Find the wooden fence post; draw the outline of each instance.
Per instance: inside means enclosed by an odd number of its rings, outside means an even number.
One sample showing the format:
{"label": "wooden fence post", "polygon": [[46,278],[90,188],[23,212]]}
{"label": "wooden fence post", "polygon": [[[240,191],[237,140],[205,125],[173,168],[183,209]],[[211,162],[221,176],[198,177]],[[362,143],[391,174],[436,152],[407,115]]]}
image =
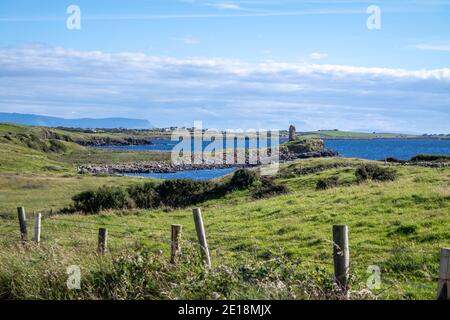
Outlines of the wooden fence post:
{"label": "wooden fence post", "polygon": [[438,291],[438,295],[437,300],[450,300],[450,294],[449,290],[450,282],[450,248],[441,248],[440,257],[440,269],[439,274]]}
{"label": "wooden fence post", "polygon": [[26,217],[25,208],[23,207],[19,207],[17,208],[18,214],[19,224],[21,237],[21,241],[27,241],[28,239],[27,228],[26,221]]}
{"label": "wooden fence post", "polygon": [[38,244],[40,243],[41,233],[41,217],[42,217],[41,213],[37,213],[34,217],[34,241]]}
{"label": "wooden fence post", "polygon": [[107,242],[108,232],[106,228],[99,228],[98,239],[98,252],[101,256],[102,255],[106,252],[107,248]]}
{"label": "wooden fence post", "polygon": [[194,210],[193,208],[193,213],[196,230],[198,238],[198,242],[200,246],[201,251],[201,255],[207,269],[211,269],[211,263],[209,251],[207,244],[203,221],[202,217],[201,210],[200,208],[195,208]]}
{"label": "wooden fence post", "polygon": [[171,227],[171,263],[176,263],[177,259],[181,254],[180,239],[182,229],[182,225],[177,224],[173,224]]}
{"label": "wooden fence post", "polygon": [[346,292],[348,289],[349,267],[349,256],[348,233],[348,226],[344,225],[333,225],[333,248],[334,270],[336,282],[342,291]]}

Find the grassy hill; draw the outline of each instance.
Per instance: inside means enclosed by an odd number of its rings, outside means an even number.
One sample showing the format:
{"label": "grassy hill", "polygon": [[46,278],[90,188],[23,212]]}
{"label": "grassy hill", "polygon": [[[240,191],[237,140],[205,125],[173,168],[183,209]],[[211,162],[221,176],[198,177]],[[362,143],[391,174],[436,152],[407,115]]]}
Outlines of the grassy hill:
{"label": "grassy hill", "polygon": [[170,152],[133,152],[125,150],[107,150],[84,147],[75,142],[85,143],[94,139],[109,139],[126,143],[126,139],[148,139],[158,137],[158,134],[140,133],[135,134],[126,132],[116,133],[107,132],[94,134],[41,127],[34,127],[12,124],[0,124],[0,146],[4,152],[0,156],[0,173],[41,173],[45,174],[52,173],[74,173],[74,166],[78,164],[101,164],[124,163],[147,161],[167,161],[170,157]]}
{"label": "grassy hill", "polygon": [[[139,210],[105,212],[99,215],[77,215],[49,217],[43,220],[42,244],[37,248],[31,244],[24,247],[17,242],[19,237],[17,221],[4,218],[0,225],[1,242],[0,262],[0,296],[4,298],[166,298],[211,298],[218,294],[221,298],[294,298],[315,299],[337,298],[332,289],[332,258],[331,229],[333,224],[348,224],[350,232],[351,280],[352,291],[349,298],[435,299],[440,247],[448,246],[450,239],[450,168],[396,167],[399,177],[397,181],[356,183],[354,172],[361,160],[339,159],[308,159],[284,165],[276,181],[289,187],[290,192],[285,195],[257,200],[250,196],[251,190],[238,191],[201,204],[209,246],[212,253],[213,270],[206,275],[200,269],[195,242],[196,238],[191,209]],[[78,177],[69,177],[66,192],[44,192],[39,188],[17,188],[9,192],[22,198],[4,199],[9,207],[24,205],[29,211],[48,206],[51,196],[61,201],[69,198]],[[183,224],[183,260],[177,265],[167,264],[170,245],[170,226],[173,222]],[[73,264],[80,265],[83,273],[82,291],[65,289],[66,267]],[[108,254],[103,258],[96,255],[97,231],[98,227],[108,227],[110,234]],[[136,183],[136,180],[113,178],[90,177],[79,181],[83,188],[94,187],[104,182],[120,184]],[[367,291],[368,269],[372,264],[381,268],[381,289]],[[342,184],[334,189],[317,191],[315,187],[318,179],[338,177]],[[44,183],[54,190],[67,182],[60,180]]]}
{"label": "grassy hill", "polygon": [[0,136],[11,134],[25,134],[34,135],[40,138],[51,138],[70,141],[80,143],[87,143],[94,140],[107,139],[113,142],[120,143],[127,143],[128,139],[143,139],[166,138],[170,138],[170,132],[163,132],[156,129],[154,130],[141,130],[109,129],[99,129],[94,131],[90,130],[67,128],[53,128],[37,126],[29,126],[0,122]]}
{"label": "grassy hill", "polygon": [[[399,178],[392,182],[356,182],[355,170],[364,160],[331,158],[301,160],[283,164],[274,182],[288,187],[288,194],[257,199],[252,196],[253,189],[232,192],[199,204],[203,211],[208,242],[212,255],[213,269],[206,274],[199,263],[195,229],[190,208],[137,209],[105,211],[98,215],[77,214],[48,216],[51,209],[55,212],[72,204],[72,195],[104,186],[126,187],[143,183],[146,179],[129,177],[82,175],[76,173],[74,165],[78,163],[112,163],[164,158],[166,154],[138,152],[115,152],[84,147],[70,141],[77,135],[88,137],[88,133],[4,124],[0,127],[0,293],[0,299],[122,299],[126,298],[177,299],[244,298],[279,299],[343,299],[333,288],[332,238],[331,229],[333,224],[347,224],[350,230],[351,288],[349,299],[435,299],[439,248],[447,246],[450,240],[450,168],[432,168],[393,165]],[[28,211],[28,228],[32,230],[32,211],[43,212],[41,246],[20,243],[15,209],[23,205]],[[170,226],[175,223],[183,224],[182,246],[184,255],[178,265],[168,263],[170,243]],[[82,290],[68,290],[66,268],[71,265],[79,265],[82,271]],[[107,227],[109,231],[109,252],[101,258],[96,252],[98,227]],[[381,269],[381,288],[367,290],[368,269],[372,265]],[[316,191],[317,181],[337,177],[340,186],[328,190]]]}
{"label": "grassy hill", "polygon": [[376,133],[354,132],[349,132],[333,130],[318,130],[320,131],[308,132],[302,132],[301,136],[305,138],[310,138],[333,139],[388,139],[399,138],[403,139],[410,138],[420,138],[421,136],[405,134],[389,133]]}

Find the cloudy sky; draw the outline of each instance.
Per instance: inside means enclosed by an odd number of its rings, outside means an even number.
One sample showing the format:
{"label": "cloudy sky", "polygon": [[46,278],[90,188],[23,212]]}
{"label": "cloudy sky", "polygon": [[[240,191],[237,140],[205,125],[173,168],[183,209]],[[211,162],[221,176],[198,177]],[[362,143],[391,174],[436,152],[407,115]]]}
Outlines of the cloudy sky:
{"label": "cloudy sky", "polygon": [[[157,126],[183,125],[192,126],[195,120],[202,120],[205,127],[225,128],[283,128],[293,122],[299,130],[329,129],[431,133],[450,133],[450,1],[396,1],[320,0],[314,1],[276,0],[172,0],[134,1],[78,0],[64,1],[0,0],[0,111],[41,114],[70,118],[115,116],[147,119]],[[69,30],[66,25],[68,6],[73,4],[81,8],[81,30]],[[366,11],[371,4],[381,8],[381,30],[369,30],[366,23],[370,15]]]}

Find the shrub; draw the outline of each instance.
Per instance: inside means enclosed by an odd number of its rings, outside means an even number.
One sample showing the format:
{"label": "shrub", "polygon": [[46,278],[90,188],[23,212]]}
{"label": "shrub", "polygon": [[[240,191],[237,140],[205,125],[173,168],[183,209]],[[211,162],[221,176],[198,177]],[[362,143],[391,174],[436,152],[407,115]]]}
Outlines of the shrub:
{"label": "shrub", "polygon": [[410,159],[410,161],[414,162],[425,161],[450,161],[450,156],[446,155],[436,155],[422,154],[418,154]]}
{"label": "shrub", "polygon": [[355,173],[358,182],[369,180],[384,181],[392,181],[397,178],[397,174],[393,169],[389,168],[381,167],[376,164],[372,164],[363,164],[358,167]]}
{"label": "shrub", "polygon": [[49,140],[49,151],[53,152],[58,153],[66,152],[67,150],[67,149],[66,145],[62,142],[58,140]]}
{"label": "shrub", "polygon": [[251,186],[257,181],[257,177],[255,172],[247,169],[238,169],[233,175],[228,185],[229,185],[230,190],[241,189],[245,189]]}
{"label": "shrub", "polygon": [[272,197],[273,196],[285,194],[289,192],[289,189],[284,185],[279,185],[273,184],[271,185],[264,185],[253,190],[251,194],[252,198],[257,199]]}
{"label": "shrub", "polygon": [[74,206],[75,210],[77,210],[90,213],[95,213],[99,212],[100,208],[96,200],[96,192],[91,190],[87,190],[89,191],[84,191],[80,193],[73,196],[72,199],[74,202]]}
{"label": "shrub", "polygon": [[386,162],[391,163],[403,163],[407,162],[405,160],[401,160],[394,157],[389,157],[385,159]]}
{"label": "shrub", "polygon": [[316,187],[316,190],[324,190],[337,187],[339,185],[339,181],[338,177],[332,177],[328,178],[320,179],[317,181]]}
{"label": "shrub", "polygon": [[394,232],[394,233],[404,235],[408,235],[416,233],[418,228],[417,225],[400,225]]}
{"label": "shrub", "polygon": [[278,185],[274,183],[272,178],[265,177],[261,177],[261,184],[251,192],[251,197],[255,199],[260,199],[288,193],[289,192],[288,188],[284,185]]}
{"label": "shrub", "polygon": [[136,207],[145,209],[158,207],[160,202],[159,196],[157,192],[153,183],[144,183],[146,184],[132,186],[127,189],[129,195],[134,202]]}
{"label": "shrub", "polygon": [[122,188],[116,187],[107,187],[105,186],[100,188],[96,191],[92,191],[92,190],[79,193],[72,198],[74,202],[74,209],[88,213],[97,213],[102,210],[113,209],[120,209],[127,208],[131,207],[131,203],[128,194]]}
{"label": "shrub", "polygon": [[155,188],[163,205],[173,207],[181,207],[197,203],[206,199],[208,195],[213,189],[214,184],[207,181],[195,181],[187,179],[179,179],[175,180],[166,180]]}

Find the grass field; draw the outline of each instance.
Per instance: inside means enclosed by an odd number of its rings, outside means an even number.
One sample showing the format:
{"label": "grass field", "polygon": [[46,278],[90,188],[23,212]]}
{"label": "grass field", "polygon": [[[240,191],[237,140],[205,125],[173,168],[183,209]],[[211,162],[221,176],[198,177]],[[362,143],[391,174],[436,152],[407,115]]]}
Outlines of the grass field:
{"label": "grass field", "polygon": [[[143,183],[146,179],[133,177],[82,175],[77,173],[73,165],[87,162],[104,164],[167,159],[166,153],[95,150],[68,142],[44,152],[52,144],[45,138],[19,140],[24,131],[41,129],[1,125],[0,132],[0,298],[7,299],[210,299],[216,297],[231,299],[338,299],[342,297],[333,293],[332,228],[333,224],[347,224],[350,230],[351,284],[350,299],[434,299],[436,294],[439,248],[448,246],[450,241],[450,168],[434,168],[395,166],[398,176],[397,181],[356,183],[355,168],[364,161],[356,159],[315,159],[301,160],[283,165],[275,182],[289,187],[288,194],[257,200],[251,197],[251,190],[237,191],[216,199],[199,204],[203,212],[208,241],[212,256],[213,269],[206,274],[199,263],[195,232],[191,208],[175,209],[109,211],[96,215],[47,215],[70,205],[74,194],[103,186],[127,186]],[[32,212],[43,212],[41,245],[20,244],[16,209],[24,205],[28,214],[28,228],[32,230]],[[182,245],[184,254],[178,266],[168,263],[170,243],[170,226],[175,223],[183,225]],[[68,290],[66,268],[71,265],[79,265],[82,271],[82,290]],[[98,227],[107,227],[109,231],[109,251],[103,258],[96,254]],[[381,269],[381,288],[367,291],[368,268],[374,265]],[[338,177],[341,184],[336,188],[322,191],[315,190],[318,179]],[[304,169],[321,167],[311,173]]]}
{"label": "grass field", "polygon": [[[355,184],[354,167],[340,167],[313,174],[295,175],[296,168],[343,162],[360,163],[360,160],[316,159],[299,161],[283,167],[277,182],[288,185],[290,194],[255,201],[249,197],[249,191],[238,191],[219,199],[208,201],[199,205],[203,211],[209,246],[212,252],[213,267],[220,267],[246,261],[252,265],[272,265],[276,260],[290,266],[289,274],[295,275],[307,273],[315,279],[332,275],[331,230],[333,224],[347,224],[350,230],[351,282],[354,292],[359,292],[366,287],[368,266],[377,264],[381,269],[382,286],[369,298],[400,299],[434,299],[436,293],[439,247],[448,246],[450,239],[450,169],[431,169],[419,167],[397,167],[400,178],[396,182]],[[19,287],[13,298],[32,297],[36,298],[54,297],[61,293],[61,298],[89,298],[101,296],[94,288],[95,278],[100,270],[113,270],[113,260],[125,252],[134,252],[138,249],[153,252],[163,251],[159,261],[168,259],[171,223],[182,223],[187,257],[196,258],[192,245],[196,240],[191,208],[172,210],[140,210],[109,212],[94,216],[76,215],[51,217],[44,219],[41,248],[24,248],[16,241],[19,237],[17,221],[3,218],[0,229],[3,240],[0,256],[1,265],[0,286],[13,283]],[[9,210],[20,204],[30,209],[47,208],[50,203],[56,207],[68,204],[70,195],[85,188],[106,184],[130,184],[137,180],[127,178],[60,176],[51,178],[22,177],[11,184],[18,186],[15,190],[4,184],[11,178],[2,175],[2,192],[8,192],[1,204]],[[210,298],[213,291],[226,298],[301,298],[295,293],[291,280],[284,280],[284,289],[266,290],[244,282],[232,288],[216,286],[216,278],[208,279],[201,296],[188,289],[191,284],[185,277],[194,276],[181,267],[156,271],[173,275],[185,291],[167,288],[169,284],[162,280],[156,298]],[[44,275],[48,273],[58,275],[53,281],[63,281],[65,267],[72,264],[80,264],[91,288],[86,291],[67,292],[57,286],[52,293],[41,289],[49,281]],[[100,258],[96,255],[97,227],[107,227],[110,232],[110,251],[106,257]],[[335,189],[316,192],[315,185],[319,178],[338,176],[343,185]],[[25,293],[23,286],[26,281],[36,281],[36,289]],[[19,276],[12,270],[21,270],[25,273]],[[212,273],[210,277],[219,277],[220,273]]]}
{"label": "grass field", "polygon": [[33,134],[40,137],[47,136],[52,133],[61,137],[67,137],[74,141],[81,142],[88,141],[97,138],[107,138],[114,139],[118,141],[124,141],[129,138],[144,139],[148,139],[159,138],[163,139],[170,138],[170,132],[163,132],[156,130],[130,130],[122,132],[113,132],[110,130],[97,130],[97,132],[88,132],[69,130],[65,130],[61,128],[53,128],[34,126],[29,126],[7,123],[0,123],[0,135],[11,134]]}

